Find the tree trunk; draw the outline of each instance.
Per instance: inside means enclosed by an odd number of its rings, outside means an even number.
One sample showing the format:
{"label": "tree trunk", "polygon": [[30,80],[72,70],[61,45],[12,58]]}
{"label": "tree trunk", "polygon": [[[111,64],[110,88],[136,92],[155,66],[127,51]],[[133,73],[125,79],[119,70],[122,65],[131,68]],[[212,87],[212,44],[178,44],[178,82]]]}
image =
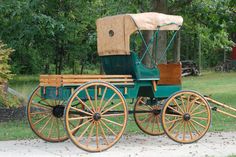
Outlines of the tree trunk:
{"label": "tree trunk", "polygon": [[180,46],[181,48],[180,43],[180,31],[178,31],[176,35],[175,41],[174,44],[174,61],[175,63],[180,62]]}
{"label": "tree trunk", "polygon": [[[158,43],[157,52],[153,52],[156,53],[157,53],[157,61],[156,61],[158,64],[162,63],[166,63],[167,61],[167,59],[166,54],[163,54],[164,50],[165,51],[167,44],[167,32],[165,31],[160,31],[158,35]],[[153,11],[163,13],[168,13],[167,4],[167,0],[153,0]],[[160,60],[161,59],[163,60]],[[159,63],[158,62],[159,60]]]}
{"label": "tree trunk", "polygon": [[202,56],[201,51],[201,39],[199,35],[198,40],[199,38],[198,47],[198,57],[199,57],[198,61],[199,59],[198,63],[199,69],[199,73],[201,73],[202,67],[202,58],[201,54]]}
{"label": "tree trunk", "polygon": [[[153,56],[153,45],[150,45],[149,50],[149,52],[146,52],[146,54],[143,59],[142,62],[145,66],[151,68],[152,64],[151,60],[151,56]],[[145,40],[148,46],[148,43],[151,38],[153,34],[153,31],[143,31],[143,35]],[[142,47],[142,51],[140,52],[142,52],[140,56],[141,57],[143,56],[146,50],[147,50],[145,45],[143,43]],[[150,55],[148,54],[150,51]]]}

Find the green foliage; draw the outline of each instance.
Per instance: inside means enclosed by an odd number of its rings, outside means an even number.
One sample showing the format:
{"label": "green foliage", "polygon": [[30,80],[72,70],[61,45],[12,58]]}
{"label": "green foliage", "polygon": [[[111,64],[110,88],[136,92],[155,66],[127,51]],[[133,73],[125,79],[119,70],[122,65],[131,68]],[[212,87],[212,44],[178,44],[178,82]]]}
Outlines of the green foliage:
{"label": "green foliage", "polygon": [[[131,1],[121,0],[118,1],[114,0],[97,0],[91,1],[79,0],[68,0],[64,1],[52,0],[2,0],[0,7],[0,38],[11,47],[15,49],[11,56],[11,68],[13,73],[20,74],[57,73],[80,73],[87,69],[92,65],[98,65],[99,60],[96,53],[96,27],[95,23],[98,18],[111,15],[127,13],[133,13],[153,11],[153,0],[141,1],[143,0],[129,0]],[[228,52],[232,42],[230,42],[229,36],[236,31],[235,16],[235,4],[234,0],[179,0],[168,0],[168,10],[170,14],[176,14],[184,16],[184,26],[181,35],[181,47],[182,59],[196,59],[198,55],[192,55],[192,52],[197,52],[199,39],[201,40],[204,62],[206,67],[215,65],[221,56],[222,52]],[[83,66],[80,70],[75,68]]]}
{"label": "green foliage", "polygon": [[8,49],[6,44],[2,44],[4,43],[1,41],[0,42],[0,83],[1,83],[5,82],[11,78],[11,74],[9,73],[11,73],[10,69],[10,65],[8,64],[9,60],[9,57],[10,55],[13,51],[13,49],[9,48]]}

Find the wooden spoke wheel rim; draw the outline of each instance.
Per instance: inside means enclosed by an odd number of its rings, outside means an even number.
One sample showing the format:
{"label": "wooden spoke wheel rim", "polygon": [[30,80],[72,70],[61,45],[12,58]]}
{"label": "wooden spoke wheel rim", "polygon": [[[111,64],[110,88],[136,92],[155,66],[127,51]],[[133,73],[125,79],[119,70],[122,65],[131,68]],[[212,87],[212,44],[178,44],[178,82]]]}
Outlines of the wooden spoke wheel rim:
{"label": "wooden spoke wheel rim", "polygon": [[162,111],[162,122],[163,128],[166,134],[173,140],[180,143],[190,143],[195,142],[204,136],[207,131],[208,131],[211,121],[211,111],[208,103],[203,96],[198,93],[194,91],[181,91],[174,94],[168,98],[166,102]]}
{"label": "wooden spoke wheel rim", "polygon": [[31,128],[36,135],[42,139],[49,142],[61,142],[67,140],[68,138],[64,128],[63,115],[66,102],[64,101],[58,100],[46,99],[41,96],[41,88],[39,85],[32,94],[28,102],[27,111],[27,117]]}
{"label": "wooden spoke wheel rim", "polygon": [[[144,133],[154,136],[156,136],[164,134],[164,130],[162,129],[161,120],[161,104],[155,105],[152,106],[147,104],[147,99],[149,99],[150,98],[139,97],[135,104],[134,109],[134,118],[137,125]],[[146,113],[142,113],[143,110]]]}
{"label": "wooden spoke wheel rim", "polygon": [[[124,98],[120,91],[114,86],[108,83],[100,81],[94,81],[85,84],[79,87],[73,94],[69,100],[65,112],[65,119],[66,129],[69,137],[76,146],[86,151],[93,152],[98,152],[103,151],[109,148],[119,141],[125,129],[127,121],[128,114],[127,110],[127,106]],[[68,125],[72,123],[81,119],[83,119],[82,123],[78,125]],[[82,104],[86,107],[84,110],[77,109],[76,107]],[[72,103],[73,102],[77,102],[77,106]],[[72,117],[72,113],[78,116]]]}

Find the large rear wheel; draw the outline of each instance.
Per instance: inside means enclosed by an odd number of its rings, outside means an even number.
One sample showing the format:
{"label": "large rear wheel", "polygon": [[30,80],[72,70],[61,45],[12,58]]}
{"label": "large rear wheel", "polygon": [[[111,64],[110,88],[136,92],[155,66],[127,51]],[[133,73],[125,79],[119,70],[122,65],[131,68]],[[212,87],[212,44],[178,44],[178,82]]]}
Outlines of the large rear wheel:
{"label": "large rear wheel", "polygon": [[[124,98],[120,91],[114,86],[108,83],[100,81],[94,81],[85,84],[79,87],[73,94],[70,98],[65,111],[65,119],[66,129],[69,137],[76,146],[86,151],[92,152],[96,152],[103,151],[109,148],[115,144],[121,137],[125,129],[128,115],[126,103]],[[85,106],[84,110],[80,109],[81,104]],[[79,120],[80,120],[83,119],[83,122],[77,125]]]}

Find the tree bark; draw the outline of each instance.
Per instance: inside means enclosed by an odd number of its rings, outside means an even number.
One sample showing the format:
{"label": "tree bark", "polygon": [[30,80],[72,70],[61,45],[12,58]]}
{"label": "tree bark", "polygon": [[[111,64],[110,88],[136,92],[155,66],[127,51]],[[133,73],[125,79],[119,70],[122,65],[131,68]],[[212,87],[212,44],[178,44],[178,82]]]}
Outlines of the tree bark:
{"label": "tree bark", "polygon": [[[159,64],[162,63],[167,63],[167,58],[165,53],[163,57],[163,52],[165,51],[167,44],[167,32],[165,31],[160,31],[158,35],[158,43],[157,52],[153,52],[156,53],[157,53],[157,58],[156,62]],[[153,0],[153,11],[163,13],[168,13],[167,4],[167,0]],[[161,58],[162,56],[162,60],[160,60]],[[159,60],[159,63],[158,62]]]}
{"label": "tree bark", "polygon": [[181,48],[180,43],[180,31],[178,31],[176,35],[175,41],[174,44],[174,61],[175,63],[180,62],[180,46]]}

